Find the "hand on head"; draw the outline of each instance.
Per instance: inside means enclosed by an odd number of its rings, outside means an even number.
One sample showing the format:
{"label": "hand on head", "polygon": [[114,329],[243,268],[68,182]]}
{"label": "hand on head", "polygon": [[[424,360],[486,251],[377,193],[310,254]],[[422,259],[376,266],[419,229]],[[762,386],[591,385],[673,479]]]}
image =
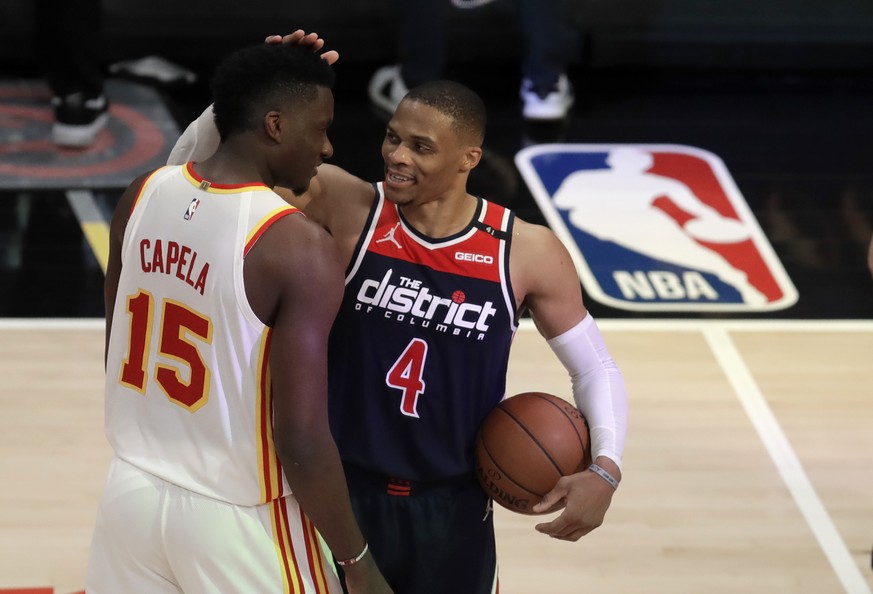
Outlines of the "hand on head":
{"label": "hand on head", "polygon": [[[265,38],[265,43],[288,43],[311,47],[313,52],[318,52],[324,47],[324,40],[319,37],[317,33],[313,32],[307,34],[301,28],[290,34],[284,35],[270,35]],[[332,65],[340,58],[338,52],[334,50],[329,50],[320,55],[325,60]]]}

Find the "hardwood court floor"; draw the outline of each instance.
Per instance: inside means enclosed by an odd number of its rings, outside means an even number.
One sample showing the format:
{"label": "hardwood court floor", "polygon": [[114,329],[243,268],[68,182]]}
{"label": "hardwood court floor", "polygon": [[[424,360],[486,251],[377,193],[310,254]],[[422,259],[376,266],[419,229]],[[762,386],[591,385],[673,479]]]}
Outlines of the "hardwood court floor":
{"label": "hardwood court floor", "polygon": [[[607,592],[627,594],[771,593],[790,594],[871,593],[870,553],[873,537],[873,401],[870,397],[873,384],[873,322],[618,321],[600,320],[605,338],[628,383],[630,406],[630,427],[624,461],[625,478],[602,527],[576,543],[553,541],[532,529],[541,520],[496,509],[502,594]],[[0,322],[0,520],[0,588],[53,586],[58,594],[82,590],[93,518],[110,454],[102,432],[102,321],[9,321]],[[539,390],[570,397],[566,373],[533,329],[523,325],[513,347],[508,393]]]}

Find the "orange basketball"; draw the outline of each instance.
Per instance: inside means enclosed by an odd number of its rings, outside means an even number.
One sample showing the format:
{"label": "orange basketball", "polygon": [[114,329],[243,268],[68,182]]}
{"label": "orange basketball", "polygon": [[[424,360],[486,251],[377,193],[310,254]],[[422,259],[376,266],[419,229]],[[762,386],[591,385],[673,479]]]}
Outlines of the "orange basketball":
{"label": "orange basketball", "polygon": [[487,415],[476,437],[476,472],[481,486],[492,499],[507,509],[524,514],[533,515],[531,507],[553,488],[561,477],[581,471],[590,465],[589,434],[587,423],[581,412],[566,400],[550,394],[538,392],[526,392],[506,399]]}

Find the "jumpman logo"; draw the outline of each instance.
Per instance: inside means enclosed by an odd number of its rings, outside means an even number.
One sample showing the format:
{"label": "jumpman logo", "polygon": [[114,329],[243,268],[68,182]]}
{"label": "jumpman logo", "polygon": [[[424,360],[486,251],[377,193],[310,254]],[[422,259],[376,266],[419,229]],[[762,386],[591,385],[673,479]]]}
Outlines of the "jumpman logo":
{"label": "jumpman logo", "polygon": [[389,241],[396,245],[398,248],[402,249],[403,247],[398,241],[395,237],[396,231],[400,225],[400,222],[397,222],[382,238],[375,241],[375,243],[379,243]]}

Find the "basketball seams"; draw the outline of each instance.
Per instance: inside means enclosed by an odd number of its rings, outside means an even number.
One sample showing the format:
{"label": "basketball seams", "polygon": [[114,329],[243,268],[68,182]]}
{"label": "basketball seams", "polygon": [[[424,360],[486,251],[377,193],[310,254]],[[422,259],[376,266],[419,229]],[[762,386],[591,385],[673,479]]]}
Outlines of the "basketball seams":
{"label": "basketball seams", "polygon": [[[536,397],[547,402],[551,405],[559,410],[562,414],[570,423],[577,437],[579,444],[581,450],[587,453],[589,449],[590,445],[586,445],[585,440],[580,432],[578,425],[565,408],[546,395],[541,393],[533,393]],[[587,420],[583,418],[583,422],[587,426]]]}
{"label": "basketball seams", "polygon": [[496,409],[505,414],[516,423],[517,426],[524,432],[546,457],[557,472],[559,477],[564,476],[560,466],[550,453],[544,446],[540,440],[520,421],[512,412],[503,407]]}
{"label": "basketball seams", "polygon": [[486,439],[481,439],[480,444],[492,466],[498,470],[503,478],[507,479],[517,487],[526,492],[541,498],[546,494],[530,490],[528,487],[520,483],[508,473],[506,471],[503,466],[500,465],[492,454],[488,446]]}

